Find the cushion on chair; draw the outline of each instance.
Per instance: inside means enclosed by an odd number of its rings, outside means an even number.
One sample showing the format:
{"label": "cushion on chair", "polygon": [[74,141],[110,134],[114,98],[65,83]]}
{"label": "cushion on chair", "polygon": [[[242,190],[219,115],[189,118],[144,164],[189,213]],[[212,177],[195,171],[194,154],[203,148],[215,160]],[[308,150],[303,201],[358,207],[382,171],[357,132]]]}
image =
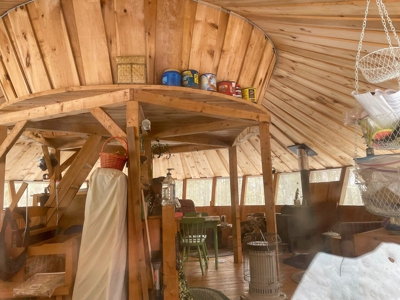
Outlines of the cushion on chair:
{"label": "cushion on chair", "polygon": [[179,201],[181,205],[180,211],[184,214],[182,215],[184,215],[189,212],[196,212],[196,208],[194,203],[193,200],[189,199],[182,199],[180,200]]}

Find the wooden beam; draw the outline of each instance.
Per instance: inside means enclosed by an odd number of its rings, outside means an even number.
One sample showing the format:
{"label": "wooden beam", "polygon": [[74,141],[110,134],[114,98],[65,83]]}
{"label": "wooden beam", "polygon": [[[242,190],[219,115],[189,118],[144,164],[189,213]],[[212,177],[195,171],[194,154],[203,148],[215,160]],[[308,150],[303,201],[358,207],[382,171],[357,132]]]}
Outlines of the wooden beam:
{"label": "wooden beam", "polygon": [[52,177],[53,173],[53,168],[51,162],[51,160],[48,148],[47,146],[42,146],[42,150],[46,164],[47,169],[48,171],[49,177]]}
{"label": "wooden beam", "polygon": [[216,194],[217,179],[218,178],[214,176],[212,182],[211,198],[210,202],[210,206],[213,207],[215,206]]}
{"label": "wooden beam", "polygon": [[130,94],[129,88],[127,89],[103,94],[75,100],[72,100],[60,103],[46,105],[39,107],[21,110],[17,112],[13,112],[2,114],[0,121],[0,125],[11,125],[17,122],[30,120],[31,121],[39,121],[53,118],[57,118],[69,115],[76,115],[87,112],[91,109],[97,107],[103,107],[120,105],[129,100]]}
{"label": "wooden beam", "polygon": [[243,258],[242,255],[241,229],[240,220],[240,210],[238,194],[238,183],[237,160],[237,151],[236,147],[229,147],[229,162],[230,180],[231,202],[231,207],[233,230],[233,234],[234,256],[234,263],[242,263]]}
{"label": "wooden beam", "polygon": [[166,106],[168,107],[197,113],[201,115],[232,120],[236,120],[240,119],[244,120],[265,121],[269,121],[269,116],[265,114],[254,112],[215,105],[201,102],[162,95],[138,90],[134,90],[134,99],[137,101],[162,106]]}
{"label": "wooden beam", "polygon": [[60,171],[61,173],[65,171],[72,163],[75,159],[79,152],[80,151],[76,151],[76,152],[72,154],[69,158],[62,163],[60,167]]}
{"label": "wooden beam", "polygon": [[272,171],[271,148],[270,144],[269,129],[269,123],[260,123],[259,127],[260,135],[261,156],[262,162],[263,177],[264,189],[265,207],[265,211],[267,230],[268,233],[276,234],[277,233],[275,213],[275,207],[273,186]]}
{"label": "wooden beam", "polygon": [[192,152],[197,151],[210,150],[215,149],[224,148],[223,146],[207,145],[193,145],[195,144],[188,145],[184,144],[182,145],[170,145],[169,148],[170,152],[173,153]]}
{"label": "wooden beam", "polygon": [[12,212],[18,204],[18,203],[26,189],[28,187],[28,183],[24,182],[21,185],[16,194],[15,189],[15,185],[14,181],[9,181],[9,193],[11,201],[12,201],[9,207],[10,211]]}
{"label": "wooden beam", "polygon": [[[83,183],[86,179],[99,157],[99,153],[101,149],[103,138],[97,134],[89,138],[79,152],[71,165],[58,185],[58,188],[50,191],[50,196],[45,206],[51,206],[47,215],[47,226],[57,225],[57,211],[58,213],[58,220],[60,219]],[[56,203],[58,199],[58,212]]]}
{"label": "wooden beam", "polygon": [[196,135],[188,136],[189,135],[182,136],[178,136],[163,138],[163,140],[168,141],[182,142],[185,143],[189,144],[210,145],[215,146],[226,147],[230,146],[230,143],[222,140],[220,139],[214,138],[207,135],[203,135],[199,134],[200,135]]}
{"label": "wooden beam", "polygon": [[26,128],[34,131],[41,130],[39,131],[62,132],[69,133],[73,132],[77,134],[81,133],[88,134],[92,135],[97,134],[104,136],[108,136],[109,132],[101,125],[81,124],[78,122],[61,122],[62,118],[60,119],[50,120],[46,120],[35,122],[30,122]]}
{"label": "wooden beam", "polygon": [[22,133],[27,123],[26,119],[23,121],[19,121],[13,128],[6,138],[2,143],[0,147],[0,158],[3,158],[11,149],[14,144]]}
{"label": "wooden beam", "polygon": [[[121,137],[125,139],[126,139],[127,135],[126,134],[114,121],[104,110],[99,107],[95,107],[90,110],[91,114],[95,117],[112,136]],[[118,139],[117,140],[125,149],[126,145]]]}
{"label": "wooden beam", "polygon": [[[6,162],[6,155],[2,156],[4,157],[0,157],[0,211],[1,213],[4,209],[4,196],[5,182]],[[7,137],[7,133],[8,129],[4,126],[0,126],[0,143],[4,143]],[[2,223],[1,221],[0,228],[1,229],[3,221]]]}
{"label": "wooden beam", "polygon": [[161,126],[153,127],[149,134],[149,138],[154,139],[160,139],[166,137],[188,135],[204,133],[208,133],[214,131],[219,131],[234,128],[239,128],[243,127],[250,126],[252,122],[246,123],[242,122],[232,121],[218,120],[218,121],[203,123],[205,124],[200,124],[180,126],[173,127],[173,128],[165,126]]}
{"label": "wooden beam", "polygon": [[41,145],[44,145],[48,147],[52,147],[51,143],[49,140],[49,139],[44,138],[40,133],[27,130],[26,130],[21,134],[21,138],[24,138],[32,141]]}
{"label": "wooden beam", "polygon": [[129,290],[129,299],[133,300],[139,297],[142,299],[148,299],[148,294],[147,271],[146,267],[144,238],[141,217],[141,202],[140,163],[139,130],[139,107],[138,102],[131,101],[127,103],[126,115],[127,125],[128,155],[128,242],[128,260],[129,282],[128,288]]}
{"label": "wooden beam", "polygon": [[256,136],[259,134],[259,130],[258,126],[251,126],[242,131],[236,138],[233,144],[234,146],[238,146],[251,137]]}
{"label": "wooden beam", "polygon": [[164,295],[164,300],[175,300],[179,298],[179,292],[178,273],[176,263],[176,241],[175,237],[177,232],[177,227],[176,222],[174,216],[174,206],[162,206],[162,241],[163,257],[162,261],[163,271]]}

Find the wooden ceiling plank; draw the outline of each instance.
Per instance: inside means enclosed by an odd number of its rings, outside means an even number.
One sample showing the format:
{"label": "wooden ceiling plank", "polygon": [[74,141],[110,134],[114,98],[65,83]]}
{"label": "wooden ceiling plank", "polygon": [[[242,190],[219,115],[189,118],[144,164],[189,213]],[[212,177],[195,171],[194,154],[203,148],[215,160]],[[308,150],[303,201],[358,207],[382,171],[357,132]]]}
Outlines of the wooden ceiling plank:
{"label": "wooden ceiling plank", "polygon": [[220,59],[218,67],[217,74],[218,81],[230,80],[237,81],[239,76],[243,61],[245,53],[251,33],[252,27],[247,21],[231,14],[230,13],[228,22],[224,41]]}
{"label": "wooden ceiling plank", "polygon": [[213,151],[208,150],[210,151],[204,151],[212,171],[216,177],[227,177],[229,176],[229,172],[224,164],[221,160],[220,156],[218,155],[217,151]]}
{"label": "wooden ceiling plank", "polygon": [[[16,51],[10,38],[9,33],[5,26],[4,19],[0,19],[0,50],[2,62],[4,65],[4,70],[3,74],[7,74],[8,77],[3,78],[3,76],[1,77],[1,81],[6,93],[8,99],[10,100],[16,97],[27,95],[31,92],[26,81],[26,79],[20,65]],[[13,82],[9,79],[12,78]]]}
{"label": "wooden ceiling plank", "polygon": [[184,17],[183,21],[182,44],[182,52],[181,65],[180,70],[185,70],[189,69],[190,64],[189,63],[192,44],[194,25],[195,23],[198,3],[194,1],[188,0],[184,0]]}
{"label": "wooden ceiling plank", "polygon": [[[285,121],[292,126],[296,128],[302,132],[306,135],[308,140],[312,140],[317,143],[329,150],[334,155],[340,157],[344,160],[349,164],[351,164],[354,158],[354,152],[351,148],[343,147],[347,143],[345,141],[330,131],[326,130],[321,127],[310,127],[306,124],[299,120],[295,116],[282,114],[282,110],[274,104],[269,105],[272,112],[281,118],[284,115]],[[325,139],[329,135],[329,140]],[[349,143],[350,147],[354,145]]]}
{"label": "wooden ceiling plank", "polygon": [[[278,97],[274,96],[270,93],[270,103],[283,110],[300,121],[306,126],[313,128],[318,128],[319,132],[330,137],[330,141],[337,139],[342,142],[343,149],[349,149],[353,155],[357,145],[355,145],[355,141],[361,139],[361,136],[355,130],[354,126],[346,127],[341,125],[329,118],[329,116],[323,115],[298,103],[295,101],[284,101]],[[365,148],[359,148],[356,150],[362,152]]]}
{"label": "wooden ceiling plank", "polygon": [[[253,86],[255,79],[258,74],[258,70],[261,68],[271,60],[271,56],[265,54],[265,49],[267,44],[271,44],[266,38],[263,32],[261,32],[258,28],[254,27],[252,30],[248,46],[245,55],[241,71],[237,83],[242,87],[249,87]],[[264,71],[264,77],[266,72]]]}
{"label": "wooden ceiling plank", "polygon": [[15,40],[18,47],[18,53],[22,68],[27,79],[31,90],[34,93],[51,89],[51,84],[46,69],[35,35],[26,7],[22,7],[12,11],[8,14]]}
{"label": "wooden ceiling plank", "polygon": [[261,158],[260,154],[252,145],[248,140],[247,140],[237,147],[238,151],[243,153],[254,167],[257,171],[258,173],[262,174],[262,169]]}
{"label": "wooden ceiling plank", "polygon": [[26,6],[28,10],[34,30],[45,64],[52,87],[57,88],[73,86],[79,86],[80,83],[66,27],[61,7],[60,0],[47,1],[37,0],[31,4]]}
{"label": "wooden ceiling plank", "polygon": [[177,179],[185,179],[185,177],[184,168],[182,163],[180,154],[178,153],[172,153],[170,159],[171,162],[174,168],[174,175],[173,177]]}
{"label": "wooden ceiling plank", "polygon": [[152,128],[151,132],[149,132],[149,138],[156,139],[166,137],[188,135],[195,134],[204,133],[223,130],[233,128],[239,128],[244,126],[248,126],[248,124],[242,122],[232,121],[217,120],[217,121],[200,124],[180,126],[166,128],[166,126],[163,126],[157,130],[157,128]]}
{"label": "wooden ceiling plank", "polygon": [[[285,77],[286,78],[277,78],[271,80],[271,85],[269,90],[274,90],[274,93],[279,95],[282,99],[295,99],[305,105],[309,106],[315,110],[321,113],[325,114],[329,114],[331,118],[339,122],[343,121],[343,116],[345,112],[349,110],[349,108],[340,103],[336,102],[331,98],[321,94],[309,88],[289,79]],[[266,106],[268,101],[269,91],[265,95],[264,106]]]}
{"label": "wooden ceiling plank", "polygon": [[186,178],[191,178],[196,179],[200,178],[199,170],[197,169],[195,161],[192,153],[183,153],[182,152],[181,157],[182,155],[188,167],[189,173],[190,171],[190,176]]}
{"label": "wooden ceiling plank", "polygon": [[[295,144],[299,144],[297,141],[286,135],[286,133],[279,128],[273,124],[270,127],[271,139],[280,145],[284,151],[287,151],[287,147],[291,146]],[[317,163],[312,159],[314,158],[310,156],[309,163],[310,168],[315,169],[323,169],[332,165],[332,163],[335,164],[332,159],[327,159],[330,161],[327,161],[319,159],[323,156],[320,155],[319,158],[318,162],[323,162],[321,163]],[[295,154],[290,151],[289,153],[291,154],[293,158],[297,160],[297,156]],[[278,117],[275,118],[279,121],[280,121]],[[296,171],[297,169],[299,167],[296,167]]]}
{"label": "wooden ceiling plank", "polygon": [[201,171],[201,177],[212,178],[214,177],[214,173],[213,172],[210,164],[206,155],[205,156],[205,151],[195,151],[197,152],[192,152],[193,154],[194,159],[197,166],[197,169]]}
{"label": "wooden ceiling plank", "polygon": [[107,40],[101,9],[101,3],[96,1],[88,1],[72,0],[75,19],[77,29],[77,37],[79,42],[80,52],[82,59],[83,73],[86,85],[112,84],[113,82],[109,55],[107,45]]}
{"label": "wooden ceiling plank", "polygon": [[181,142],[195,144],[199,144],[216,146],[227,147],[231,144],[228,142],[211,137],[207,135],[203,135],[200,134],[196,135],[192,135],[178,136],[163,138],[163,140],[170,141]]}
{"label": "wooden ceiling plank", "polygon": [[[326,80],[330,80],[349,89],[354,90],[354,69],[349,69],[339,65],[335,65],[301,56],[292,53],[286,52],[280,52],[280,59],[286,59],[291,60],[295,68],[299,68],[313,74],[325,79]],[[366,82],[359,80],[359,91],[366,91],[375,90],[376,88],[380,88],[384,89],[389,88],[389,84],[381,83],[377,85]]]}
{"label": "wooden ceiling plank", "polygon": [[259,174],[260,172],[252,163],[251,161],[242,150],[240,147],[236,146],[237,151],[238,163],[239,167],[241,168],[243,172],[243,176],[246,175]]}
{"label": "wooden ceiling plank", "polygon": [[322,95],[324,95],[334,100],[335,103],[341,103],[345,107],[350,108],[354,108],[355,104],[355,99],[350,95],[352,94],[347,94],[341,93],[326,87],[315,82],[311,81],[307,78],[300,77],[292,72],[288,72],[282,69],[280,69],[275,71],[275,75],[280,75],[285,76],[298,83]]}
{"label": "wooden ceiling plank", "polygon": [[[227,170],[231,170],[229,168],[229,160],[230,162],[228,148],[224,148],[226,149],[218,149],[217,152],[221,159],[221,160],[227,169]],[[241,168],[239,164],[237,167],[238,175],[240,177],[244,175],[246,175]]]}
{"label": "wooden ceiling plank", "polygon": [[215,47],[218,42],[219,20],[220,15],[222,12],[204,4],[198,4],[192,34],[192,40],[190,50],[190,54],[189,65],[191,69],[197,70],[199,74],[210,73],[216,74],[217,70],[213,68],[215,64],[214,61],[214,55]]}
{"label": "wooden ceiling plank", "polygon": [[329,142],[317,136],[314,132],[310,133],[311,129],[303,127],[297,127],[295,122],[292,123],[292,118],[286,119],[286,115],[284,121],[274,115],[273,121],[272,123],[279,128],[283,132],[296,142],[292,144],[305,144],[312,149],[319,155],[324,155],[324,158],[327,162],[327,166],[332,167],[338,167],[342,165],[352,165],[352,158],[342,153],[341,150],[327,143]]}

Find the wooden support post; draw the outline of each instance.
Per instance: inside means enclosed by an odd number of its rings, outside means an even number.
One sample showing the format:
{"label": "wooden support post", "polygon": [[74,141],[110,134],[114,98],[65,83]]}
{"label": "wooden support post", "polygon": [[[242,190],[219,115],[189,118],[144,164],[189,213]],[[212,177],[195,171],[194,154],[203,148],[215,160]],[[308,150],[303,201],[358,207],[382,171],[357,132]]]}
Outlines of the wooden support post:
{"label": "wooden support post", "polygon": [[231,207],[233,230],[233,235],[234,257],[234,263],[242,263],[242,246],[241,237],[240,214],[240,210],[238,194],[238,184],[237,161],[237,150],[236,146],[229,148],[229,160],[230,180],[231,202]]}
{"label": "wooden support post", "polygon": [[246,175],[242,177],[241,198],[240,196],[240,219],[245,219],[246,217],[247,216],[243,216],[243,206],[247,205],[246,204],[246,200],[245,202],[246,196],[246,192],[248,179],[248,175],[247,177]]}
{"label": "wooden support post", "polygon": [[214,176],[212,182],[212,189],[211,196],[210,207],[214,207],[215,206],[216,192],[217,178],[218,177]]}
{"label": "wooden support post", "polygon": [[0,158],[2,158],[7,154],[18,139],[24,130],[28,122],[26,120],[24,121],[20,121],[16,123],[12,130],[10,132],[2,142],[0,148]]}
{"label": "wooden support post", "polygon": [[49,151],[47,146],[42,146],[42,150],[43,154],[46,164],[47,169],[48,171],[49,177],[52,177],[53,173],[53,167],[51,163],[51,160]]}
{"label": "wooden support post", "polygon": [[177,231],[176,224],[174,216],[174,206],[162,206],[162,242],[163,260],[162,264],[163,268],[164,299],[165,300],[174,300],[179,299],[178,282],[178,272],[176,266],[176,251],[175,238]]}
{"label": "wooden support post", "polygon": [[265,208],[266,224],[268,233],[277,233],[276,223],[275,208],[275,203],[273,186],[272,169],[271,150],[269,130],[269,123],[263,122],[259,124],[260,140],[261,153],[262,165],[264,188]]}
{"label": "wooden support post", "polygon": [[141,213],[141,194],[140,171],[140,157],[139,134],[139,107],[138,102],[132,101],[127,103],[126,112],[127,127],[128,151],[128,236],[128,258],[129,280],[129,299],[136,300],[140,294],[144,300],[149,299],[148,291],[147,274],[143,233]]}
{"label": "wooden support post", "polygon": [[[0,157],[0,214],[3,212],[4,208],[4,194],[5,176],[6,158],[5,154],[3,157]],[[1,125],[0,130],[0,143],[2,144],[5,140],[7,136],[7,127]],[[1,230],[2,223],[4,222],[0,222],[0,228]]]}

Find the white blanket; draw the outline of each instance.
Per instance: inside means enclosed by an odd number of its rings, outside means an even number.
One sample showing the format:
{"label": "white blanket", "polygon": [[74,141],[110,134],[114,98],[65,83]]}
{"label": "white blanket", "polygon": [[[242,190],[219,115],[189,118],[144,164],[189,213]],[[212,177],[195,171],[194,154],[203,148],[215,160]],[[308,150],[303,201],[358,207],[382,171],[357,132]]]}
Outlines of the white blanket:
{"label": "white blanket", "polygon": [[83,228],[81,246],[79,256],[77,275],[73,293],[73,300],[103,300],[127,299],[126,280],[125,276],[127,245],[126,213],[127,199],[127,179],[125,174],[118,170],[114,169],[99,168],[91,174],[85,209],[85,219]]}

